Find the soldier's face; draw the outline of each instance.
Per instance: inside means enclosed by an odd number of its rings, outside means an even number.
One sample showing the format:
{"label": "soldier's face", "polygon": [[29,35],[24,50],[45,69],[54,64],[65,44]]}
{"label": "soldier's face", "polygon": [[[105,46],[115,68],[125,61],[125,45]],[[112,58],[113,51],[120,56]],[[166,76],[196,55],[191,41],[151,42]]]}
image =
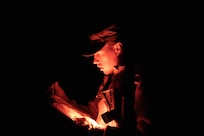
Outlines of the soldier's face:
{"label": "soldier's face", "polygon": [[94,56],[93,64],[96,64],[97,66],[100,70],[101,71],[105,74],[112,74],[114,70],[114,66],[117,66],[118,62],[118,56],[114,49],[114,47],[112,46],[105,45],[102,49],[95,53]]}

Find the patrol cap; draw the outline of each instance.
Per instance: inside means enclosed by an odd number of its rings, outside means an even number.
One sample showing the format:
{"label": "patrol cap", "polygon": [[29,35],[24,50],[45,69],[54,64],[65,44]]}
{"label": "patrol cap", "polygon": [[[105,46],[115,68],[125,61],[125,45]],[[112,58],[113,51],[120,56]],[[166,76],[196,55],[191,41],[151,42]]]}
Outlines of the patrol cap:
{"label": "patrol cap", "polygon": [[114,24],[112,24],[98,32],[92,33],[89,37],[88,35],[88,40],[86,45],[85,46],[84,50],[82,54],[82,56],[87,57],[93,56],[94,54],[95,53],[104,47],[106,43],[111,42],[117,41],[119,36],[119,30],[120,30],[116,23]]}

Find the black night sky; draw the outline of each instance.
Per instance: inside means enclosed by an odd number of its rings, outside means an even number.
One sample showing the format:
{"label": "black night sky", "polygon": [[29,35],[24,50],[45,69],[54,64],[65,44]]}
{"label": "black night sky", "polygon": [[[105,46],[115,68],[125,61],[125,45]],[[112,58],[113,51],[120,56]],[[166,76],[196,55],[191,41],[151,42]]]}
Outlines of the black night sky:
{"label": "black night sky", "polygon": [[[3,30],[3,41],[6,46],[6,60],[5,71],[7,71],[9,65],[9,71],[5,78],[8,82],[5,85],[9,91],[5,93],[14,101],[13,105],[16,107],[15,116],[12,116],[13,112],[9,112],[11,127],[23,126],[17,131],[21,134],[52,134],[57,133],[62,134],[75,133],[74,135],[82,134],[83,130],[77,132],[70,122],[56,111],[49,107],[45,94],[47,88],[53,81],[57,80],[61,81],[62,86],[67,89],[67,93],[72,97],[83,103],[92,98],[101,79],[102,74],[91,64],[91,60],[82,58],[81,53],[85,37],[98,27],[112,21],[116,20],[121,21],[126,29],[128,41],[130,45],[127,49],[130,53],[131,60],[136,61],[134,57],[139,57],[138,61],[148,61],[148,63],[172,62],[175,60],[167,56],[171,54],[175,57],[179,56],[181,50],[173,47],[181,46],[187,35],[190,30],[199,28],[201,23],[196,26],[193,22],[189,28],[191,14],[187,14],[184,7],[184,2],[179,0],[175,1],[154,0],[138,0],[133,3],[129,3],[123,0],[114,2],[106,1],[75,1],[71,2],[65,1],[45,1],[15,1],[17,3],[9,4],[7,10],[7,16],[3,16],[8,24],[7,28]],[[194,19],[199,22],[197,18],[201,13],[199,8],[196,8]],[[187,22],[184,18],[184,15],[187,15]],[[161,58],[165,58],[165,62],[161,60]]]}

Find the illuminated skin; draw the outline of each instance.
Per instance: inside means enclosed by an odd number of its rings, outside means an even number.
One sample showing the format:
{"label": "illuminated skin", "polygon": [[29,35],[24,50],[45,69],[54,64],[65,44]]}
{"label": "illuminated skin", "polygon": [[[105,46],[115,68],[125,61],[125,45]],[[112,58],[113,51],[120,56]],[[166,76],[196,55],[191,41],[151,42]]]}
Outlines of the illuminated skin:
{"label": "illuminated skin", "polygon": [[104,47],[100,50],[94,54],[93,64],[97,65],[97,66],[105,75],[114,74],[114,75],[117,74],[118,70],[114,67],[117,66],[118,66],[120,59],[119,61],[119,56],[122,52],[122,44],[119,42],[115,43],[112,43],[114,44],[108,43],[106,43]]}
{"label": "illuminated skin", "polygon": [[77,124],[81,126],[88,126],[88,128],[89,130],[93,128],[98,129],[104,130],[106,127],[106,126],[98,124],[95,120],[91,118],[89,114],[82,110],[83,106],[76,103],[76,101],[70,99],[66,96],[64,91],[59,84],[57,80],[50,88],[52,90],[52,94],[51,98],[54,98],[55,100],[51,105],[65,115],[71,119]]}

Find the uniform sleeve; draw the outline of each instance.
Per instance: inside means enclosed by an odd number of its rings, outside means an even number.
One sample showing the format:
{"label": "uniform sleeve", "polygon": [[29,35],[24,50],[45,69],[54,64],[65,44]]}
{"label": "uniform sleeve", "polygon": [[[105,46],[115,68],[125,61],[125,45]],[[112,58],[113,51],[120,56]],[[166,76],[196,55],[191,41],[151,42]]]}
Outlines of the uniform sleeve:
{"label": "uniform sleeve", "polygon": [[140,79],[141,80],[135,81],[136,88],[135,89],[135,96],[134,107],[134,111],[136,119],[136,126],[135,133],[138,135],[145,136],[149,136],[152,132],[152,121],[150,108],[150,104],[148,90],[149,89],[148,86],[145,85],[145,82]]}

